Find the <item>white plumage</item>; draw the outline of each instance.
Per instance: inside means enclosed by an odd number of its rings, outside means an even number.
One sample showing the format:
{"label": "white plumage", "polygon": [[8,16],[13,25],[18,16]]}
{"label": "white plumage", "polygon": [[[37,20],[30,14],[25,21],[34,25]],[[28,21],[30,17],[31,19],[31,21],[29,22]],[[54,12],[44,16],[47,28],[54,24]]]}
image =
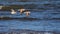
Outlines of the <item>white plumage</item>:
{"label": "white plumage", "polygon": [[15,10],[11,9],[11,14],[16,14]]}

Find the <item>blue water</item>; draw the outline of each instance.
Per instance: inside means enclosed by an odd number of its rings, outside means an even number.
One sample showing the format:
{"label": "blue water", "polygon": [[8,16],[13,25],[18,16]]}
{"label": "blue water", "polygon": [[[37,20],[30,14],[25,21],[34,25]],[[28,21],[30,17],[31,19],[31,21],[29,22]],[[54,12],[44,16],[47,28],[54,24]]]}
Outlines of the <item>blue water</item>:
{"label": "blue water", "polygon": [[[29,17],[27,18],[37,18],[37,20],[31,20],[33,21],[27,20],[16,19],[14,20],[0,20],[0,26],[1,24],[0,29],[0,31],[5,31],[3,32],[10,31],[10,29],[26,29],[40,31],[60,31],[60,20],[57,19],[57,20],[51,18],[60,18],[60,12],[59,8],[56,7],[60,7],[60,3],[59,5],[60,1],[54,1],[50,2],[46,1],[44,2],[24,2],[26,3],[22,2],[14,2],[10,3],[6,2],[7,3],[1,2],[0,1],[1,4],[6,5],[19,4],[23,4],[21,5],[28,4],[33,4],[31,3],[38,5],[36,8],[37,9],[41,7],[44,8],[48,8],[45,10],[33,10],[31,9],[30,11],[31,13]],[[10,11],[4,11],[6,12],[0,11],[0,16],[3,16],[15,18],[19,18],[26,17],[25,14],[21,15],[20,14],[18,11],[17,14],[14,15],[10,14]],[[53,5],[53,4],[56,5],[52,7],[44,6],[42,4],[47,4],[50,3]],[[51,20],[48,19],[53,19]],[[39,19],[40,19],[40,20],[39,21]],[[3,26],[3,27],[2,28],[2,26]],[[40,5],[40,4],[41,4],[41,5]]]}

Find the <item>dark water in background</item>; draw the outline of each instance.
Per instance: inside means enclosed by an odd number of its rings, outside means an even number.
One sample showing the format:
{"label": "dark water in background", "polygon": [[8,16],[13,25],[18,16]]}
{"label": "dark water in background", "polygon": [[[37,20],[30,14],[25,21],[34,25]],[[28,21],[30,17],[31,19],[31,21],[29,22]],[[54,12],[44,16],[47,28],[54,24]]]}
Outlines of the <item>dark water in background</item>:
{"label": "dark water in background", "polygon": [[[6,5],[7,6],[7,5],[16,5],[17,4],[17,5],[34,4],[37,6],[31,8],[34,8],[36,10],[30,9],[31,12],[31,15],[28,18],[34,18],[35,20],[24,19],[24,20],[21,20],[21,19],[13,19],[13,20],[0,20],[0,33],[2,31],[6,32],[6,31],[10,31],[10,29],[29,29],[29,30],[36,30],[36,31],[60,31],[60,1],[42,1],[42,2],[7,2],[3,0],[3,2],[0,2],[0,4]],[[17,14],[13,15],[10,14],[10,11],[5,11],[4,13],[3,11],[0,11],[0,16],[7,16],[8,17],[8,16],[13,18],[22,18],[25,17],[25,14],[22,15],[20,15],[18,11]],[[24,7],[27,8],[28,10],[29,6]],[[44,4],[47,4],[47,5],[44,5]],[[40,10],[41,8],[42,10]],[[53,18],[55,18],[54,20]],[[52,4],[50,5],[50,4]],[[43,8],[43,9],[42,8]],[[36,19],[35,19],[36,18]]]}

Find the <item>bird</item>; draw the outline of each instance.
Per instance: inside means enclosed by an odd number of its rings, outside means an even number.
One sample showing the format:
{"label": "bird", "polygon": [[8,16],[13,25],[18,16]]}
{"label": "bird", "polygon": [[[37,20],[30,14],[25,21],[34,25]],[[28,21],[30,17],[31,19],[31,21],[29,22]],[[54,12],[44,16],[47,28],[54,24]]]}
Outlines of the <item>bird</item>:
{"label": "bird", "polygon": [[24,12],[27,17],[29,16],[31,12],[30,11],[23,8],[22,8],[17,11],[20,11],[20,15],[22,15]]}
{"label": "bird", "polygon": [[27,17],[29,16],[31,12],[27,10],[23,13],[25,13]]}
{"label": "bird", "polygon": [[23,12],[24,14],[25,9],[20,9],[19,12],[20,10],[20,14],[21,16]]}
{"label": "bird", "polygon": [[13,9],[11,9],[11,14],[16,14],[16,11]]}

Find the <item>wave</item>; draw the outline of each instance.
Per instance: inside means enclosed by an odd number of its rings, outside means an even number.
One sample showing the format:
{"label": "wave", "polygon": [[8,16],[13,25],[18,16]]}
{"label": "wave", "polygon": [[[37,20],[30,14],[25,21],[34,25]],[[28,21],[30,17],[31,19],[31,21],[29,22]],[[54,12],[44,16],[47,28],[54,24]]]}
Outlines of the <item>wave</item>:
{"label": "wave", "polygon": [[9,17],[0,17],[0,20],[31,20],[29,21],[38,20],[60,20],[60,18],[42,18],[44,19],[38,18],[26,17],[15,18]]}
{"label": "wave", "polygon": [[17,18],[7,17],[3,17],[1,18],[0,16],[0,20],[31,20],[29,21],[36,20],[41,20],[37,18],[33,18],[23,17]]}

